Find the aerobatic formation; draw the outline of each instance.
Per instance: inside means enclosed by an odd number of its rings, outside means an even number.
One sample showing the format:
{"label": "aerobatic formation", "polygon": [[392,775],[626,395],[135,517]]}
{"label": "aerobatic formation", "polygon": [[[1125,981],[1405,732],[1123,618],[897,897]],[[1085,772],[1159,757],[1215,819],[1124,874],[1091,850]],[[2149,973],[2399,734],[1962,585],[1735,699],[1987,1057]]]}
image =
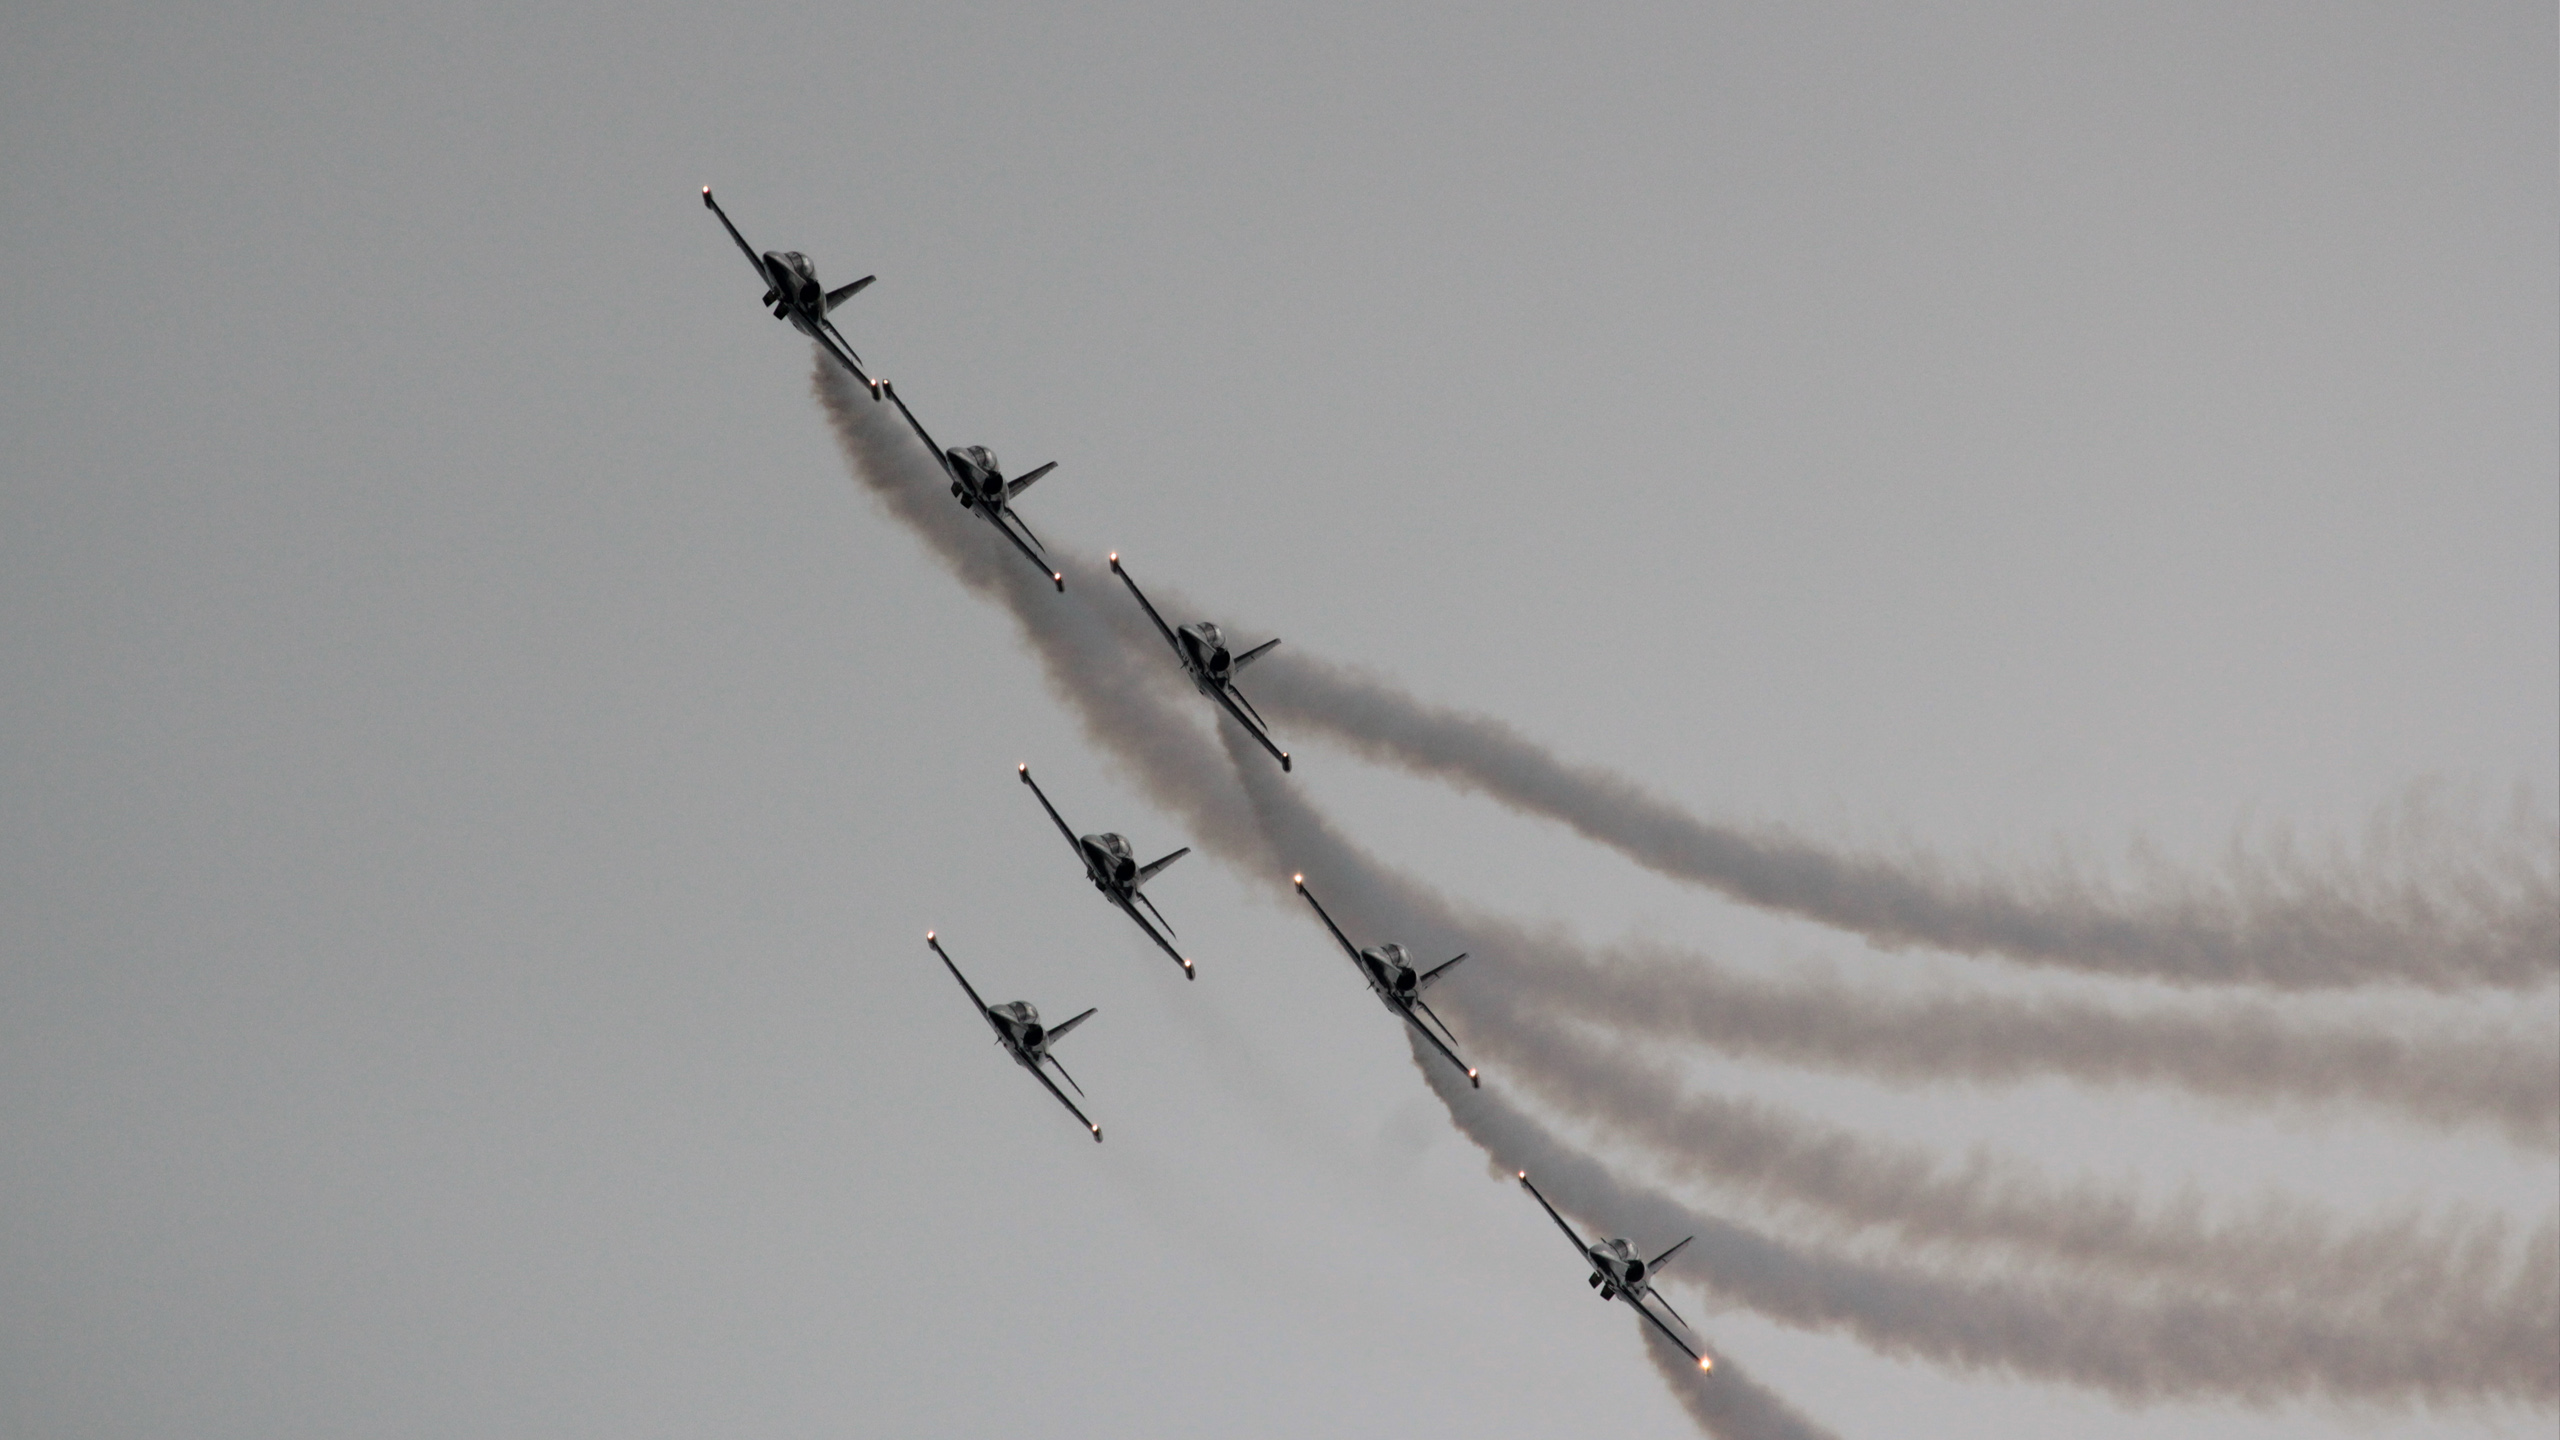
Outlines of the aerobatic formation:
{"label": "aerobatic formation", "polygon": [[[766,288],[762,303],[819,347],[818,392],[858,477],[972,588],[1006,606],[1080,720],[1213,855],[1300,898],[1404,1032],[1419,1074],[1458,1124],[1573,1243],[1598,1298],[1626,1302],[1679,1401],[1708,1433],[1743,1440],[1830,1434],[1706,1348],[1655,1284],[1666,1262],[1696,1242],[1686,1282],[1781,1323],[1846,1335],[1882,1353],[2084,1387],[2124,1401],[2323,1398],[2393,1405],[2560,1406],[2560,1216],[2525,1229],[2472,1210],[2358,1226],[2299,1200],[2271,1216],[2218,1221],[2192,1206],[2046,1180],[2026,1164],[1979,1154],[1956,1166],[1764,1106],[1693,1094],[1633,1050],[1649,1039],[1898,1079],[2070,1078],[2172,1085],[2224,1100],[2359,1104],[2436,1124],[2480,1124],[2531,1151],[2560,1150],[2560,1040],[2532,1025],[2379,1031],[2286,1016],[2255,1000],[2144,1010],[1849,993],[1829,979],[1743,982],[1706,957],[1651,950],[1605,954],[1461,907],[1352,844],[1287,779],[1293,760],[1236,682],[1278,639],[1236,653],[1215,623],[1168,624],[1114,551],[1107,560],[1135,607],[1067,595],[1066,572],[1012,504],[1056,462],[1008,478],[989,449],[940,446],[889,380],[870,373],[827,315],[873,277],[828,291],[799,252],[756,252],[702,191]],[[1563,763],[1496,721],[1423,707],[1381,681],[1301,659],[1256,685],[1283,722],[1325,732],[1356,752],[1560,821],[1671,877],[1868,938],[2117,974],[2304,990],[2403,980],[2442,991],[2547,989],[2560,979],[2560,888],[2545,824],[2518,821],[2490,864],[2433,878],[2243,875],[2146,899],[1952,880],[1924,858],[1907,865],[1694,821],[1620,777]],[[1926,1263],[1754,1229],[1619,1173],[1483,1083],[1461,1050],[1481,1053],[1546,1107],[1655,1162],[1657,1176],[1729,1184],[1818,1217],[1831,1234],[1870,1230],[1933,1251],[2050,1267],[2037,1279],[2004,1262],[1958,1279]],[[1199,972],[1145,887],[1192,846],[1144,864],[1119,832],[1078,833],[1022,764],[1016,771],[1097,890],[1192,980]],[[1027,1000],[988,1005],[931,930],[926,939],[1006,1053],[1100,1142],[1055,1045],[1097,1011],[1048,1026]],[[1220,716],[1213,746],[1180,707],[1157,640]],[[1469,944],[1427,970],[1383,934]],[[922,496],[933,475],[1004,544]],[[1456,1027],[1424,998],[1477,949],[1484,958],[1440,998]],[[1311,870],[1370,945],[1358,945],[1307,884]],[[1647,1259],[1620,1231],[1678,1242]]]}

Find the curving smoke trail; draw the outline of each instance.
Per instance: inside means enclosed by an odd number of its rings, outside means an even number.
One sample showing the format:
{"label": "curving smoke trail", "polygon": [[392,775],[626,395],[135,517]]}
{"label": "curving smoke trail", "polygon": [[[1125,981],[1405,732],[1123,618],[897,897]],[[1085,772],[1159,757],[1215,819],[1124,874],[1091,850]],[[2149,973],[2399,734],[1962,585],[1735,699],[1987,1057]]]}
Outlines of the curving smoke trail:
{"label": "curving smoke trail", "polygon": [[[1790,1324],[1847,1334],[1885,1355],[2084,1386],[2129,1403],[2220,1397],[2258,1403],[2311,1396],[2387,1404],[2560,1403],[2559,1228],[2541,1227],[2511,1266],[2504,1245],[2470,1247],[2443,1286],[2390,1283],[2347,1304],[2330,1295],[2207,1295],[2157,1273],[2138,1283],[2083,1274],[2014,1275],[1992,1266],[1979,1279],[1953,1280],[1916,1265],[1863,1260],[1782,1240],[1622,1180],[1599,1160],[1564,1142],[1494,1089],[1474,1090],[1416,1040],[1414,1059],[1459,1125],[1501,1169],[1560,1175],[1550,1198],[1630,1234],[1696,1234],[1709,1294]],[[1274,845],[1323,881],[1328,903],[1354,932],[1388,934],[1435,951],[1511,940],[1506,930],[1456,915],[1421,886],[1380,866],[1339,835],[1298,790],[1226,737],[1235,770]],[[2368,1258],[2386,1270],[2413,1258],[2384,1252]]]}
{"label": "curving smoke trail", "polygon": [[1629,1317],[1660,1377],[1700,1429],[1718,1440],[1838,1440],[1834,1433],[1794,1411],[1783,1399],[1730,1362],[1720,1360],[1713,1375],[1702,1374],[1686,1355],[1641,1320]]}
{"label": "curving smoke trail", "polygon": [[1256,702],[1280,724],[1329,735],[1363,757],[1483,793],[1518,811],[1554,819],[1668,877],[1703,885],[1736,900],[1846,929],[1888,948],[1919,946],[2089,972],[2189,983],[2249,983],[2294,990],[2396,982],[2443,990],[2480,986],[2528,990],[2560,979],[2560,836],[2517,810],[2506,836],[2472,845],[2477,857],[2442,857],[2429,848],[2440,836],[2416,802],[2377,819],[2373,864],[2318,870],[2285,857],[2234,853],[2218,877],[2163,877],[2141,894],[2060,870],[2034,881],[1953,875],[1937,860],[1842,853],[1766,827],[1750,829],[1701,821],[1613,771],[1570,764],[1500,720],[1424,704],[1377,676],[1285,652],[1257,674]]}
{"label": "curving smoke trail", "polygon": [[1724,1053],[1904,1081],[2012,1082],[2053,1074],[2092,1085],[2165,1085],[2224,1102],[2357,1103],[2436,1127],[2486,1123],[2520,1148],[2560,1150],[2560,1030],[2478,1022],[2338,1023],[2303,1017],[2281,1003],[2240,995],[2141,1007],[2064,997],[2020,998],[1977,988],[1919,996],[1882,994],[1822,976],[1772,979],[1736,972],[1703,955],[1638,942],[1595,951],[1557,933],[1539,937],[1536,965],[1498,961],[1508,987],[1547,1010],[1633,1035],[1695,1042]]}
{"label": "curving smoke trail", "polygon": [[[2560,1308],[2532,1287],[2548,1256],[2508,1273],[2481,1275],[2473,1307],[2447,1304],[2419,1321],[2273,1300],[2205,1300],[2159,1285],[2093,1285],[2084,1278],[1952,1280],[1790,1244],[1618,1183],[1600,1163],[1561,1143],[1496,1094],[1441,1091],[1454,1119],[1493,1155],[1557,1181],[1567,1204],[1623,1228],[1697,1231],[1716,1295],[1789,1323],[1844,1332],[1885,1353],[2086,1385],[2129,1400],[2217,1394],[2260,1400],[2315,1393],[2387,1403],[2555,1399],[2551,1358]],[[1442,903],[1404,887],[1332,834],[1256,753],[1241,764],[1209,742],[1200,710],[1174,693],[1171,670],[1132,607],[1096,607],[1076,591],[1060,598],[941,495],[905,432],[880,419],[869,399],[820,361],[817,388],[859,480],[930,543],[968,586],[1006,604],[1089,736],[1159,803],[1183,816],[1195,841],[1279,888],[1283,853],[1313,871],[1318,858],[1342,870],[1325,881],[1346,912],[1429,944],[1461,938],[1466,928]],[[1781,1407],[1753,1412],[1738,1399],[1722,1433],[1759,1436],[1804,1433]],[[1078,579],[1108,584],[1090,564],[1071,567]]]}
{"label": "curving smoke trail", "polygon": [[[1979,1152],[1951,1165],[1919,1147],[1868,1137],[1761,1101],[1689,1092],[1674,1068],[1544,1012],[1541,1004],[1487,971],[1438,1007],[1465,1027],[1487,1069],[1532,1092],[1559,1116],[1588,1125],[1595,1137],[1641,1155],[1665,1177],[1749,1197],[1842,1238],[1876,1235],[1938,1256],[1964,1252],[2138,1283],[2167,1280],[2203,1291],[2363,1307],[2356,1313],[2454,1317],[2474,1307],[2481,1283],[2511,1271],[2518,1255],[2554,1254],[2547,1241],[2560,1217],[2549,1218],[2518,1246],[2511,1219],[2495,1210],[2414,1213],[2348,1227],[2322,1206],[2271,1194],[2238,1215],[2216,1219],[2199,1198],[2149,1204],[2134,1189],[2087,1181],[2059,1186],[2020,1161]],[[2560,1290],[2560,1267],[2521,1276],[2531,1289]]]}
{"label": "curving smoke trail", "polygon": [[2010,1277],[1954,1281],[1911,1266],[1828,1256],[1690,1208],[1657,1191],[1623,1182],[1598,1161],[1564,1143],[1493,1089],[1471,1090],[1415,1042],[1413,1061],[1459,1125],[1502,1171],[1528,1170],[1561,1210],[1605,1220],[1610,1233],[1698,1236],[1684,1267],[1716,1301],[1747,1306],[1784,1324],[1849,1335],[1882,1355],[1925,1360],[1950,1369],[2075,1384],[2132,1404],[2220,1397],[2259,1405],[2316,1395],[2383,1405],[2469,1406],[2521,1401],[2549,1409],[2560,1396],[2552,1358],[2560,1336],[2547,1296],[2502,1296],[2498,1309],[2519,1315],[2539,1310],[2538,1323],[2500,1329],[2484,1325],[2402,1326],[2308,1307],[2202,1300],[2173,1292],[2117,1291]]}

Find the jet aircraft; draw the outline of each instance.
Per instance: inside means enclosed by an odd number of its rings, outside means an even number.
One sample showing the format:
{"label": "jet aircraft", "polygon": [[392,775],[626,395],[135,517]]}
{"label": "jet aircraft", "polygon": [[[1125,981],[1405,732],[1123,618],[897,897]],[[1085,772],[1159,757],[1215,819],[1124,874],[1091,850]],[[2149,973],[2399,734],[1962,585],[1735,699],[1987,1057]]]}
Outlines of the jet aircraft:
{"label": "jet aircraft", "polygon": [[1035,1006],[1024,1000],[989,1006],[983,1001],[939,943],[934,931],[927,931],[928,944],[946,965],[1013,1059],[1032,1073],[1075,1118],[1086,1126],[1098,1143],[1103,1133],[1040,1068],[1044,1063],[1055,1068],[1080,1097],[1083,1093],[1049,1049],[1060,1039],[1097,1012],[1093,1007],[1055,1026],[1044,1027]]}
{"label": "jet aircraft", "polygon": [[878,391],[887,394],[947,474],[953,495],[964,507],[983,516],[1063,593],[1063,576],[1046,561],[1036,536],[1011,506],[1012,500],[1057,466],[1051,461],[1008,481],[994,453],[984,446],[968,446],[944,450],[928,433],[888,382],[882,381]]}
{"label": "jet aircraft", "polygon": [[1480,1086],[1477,1070],[1466,1066],[1449,1043],[1422,1022],[1416,1012],[1427,1016],[1445,1032],[1448,1028],[1420,996],[1468,956],[1463,953],[1425,972],[1417,973],[1401,945],[1392,943],[1365,949],[1355,948],[1304,884],[1303,875],[1292,877],[1296,889],[1315,909],[1371,989],[1389,1011],[1408,1023],[1469,1079],[1471,1086]]}
{"label": "jet aircraft", "polygon": [[1290,755],[1277,747],[1268,735],[1267,725],[1235,684],[1237,674],[1281,643],[1276,637],[1240,655],[1232,655],[1218,626],[1204,621],[1170,628],[1123,569],[1116,551],[1109,556],[1110,569],[1122,579],[1179,659],[1201,692],[1219,704],[1289,771],[1291,767]]}
{"label": "jet aircraft", "polygon": [[831,291],[823,289],[808,258],[799,252],[756,252],[715,202],[709,186],[702,191],[704,203],[717,215],[766,287],[762,305],[825,348],[879,399],[882,383],[866,373],[858,357],[828,317],[833,309],[873,282],[876,276],[867,276]]}
{"label": "jet aircraft", "polygon": [[1523,1170],[1517,1178],[1574,1244],[1592,1271],[1587,1283],[1596,1290],[1600,1299],[1624,1299],[1705,1371],[1713,1371],[1713,1360],[1697,1350],[1643,1303],[1649,1297],[1685,1327],[1686,1323],[1652,1285],[1650,1278],[1675,1254],[1695,1237],[1685,1238],[1649,1262],[1639,1257],[1626,1239],[1613,1238],[1594,1243],[1585,1241],[1533,1185]]}
{"label": "jet aircraft", "polygon": [[[1187,846],[1140,867],[1126,838],[1116,833],[1106,832],[1077,836],[1046,798],[1023,764],[1017,771],[1082,862],[1091,883],[1181,966],[1186,979],[1197,978],[1193,963],[1170,942],[1171,927],[1140,887],[1190,851]],[[1138,911],[1139,904],[1155,915],[1154,924]]]}

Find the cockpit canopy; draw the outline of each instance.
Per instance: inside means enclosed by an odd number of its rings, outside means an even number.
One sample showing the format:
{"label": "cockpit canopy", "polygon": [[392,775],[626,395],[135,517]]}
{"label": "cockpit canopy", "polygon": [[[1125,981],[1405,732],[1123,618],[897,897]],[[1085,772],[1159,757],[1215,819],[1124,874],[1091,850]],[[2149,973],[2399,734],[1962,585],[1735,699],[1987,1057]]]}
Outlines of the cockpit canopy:
{"label": "cockpit canopy", "polygon": [[974,445],[954,448],[950,453],[952,458],[965,466],[978,471],[981,478],[999,476],[1001,472],[997,456],[988,447]]}
{"label": "cockpit canopy", "polygon": [[1230,656],[1219,627],[1206,621],[1180,626],[1180,633],[1189,641],[1197,661],[1212,673],[1223,675],[1230,666]]}
{"label": "cockpit canopy", "polygon": [[1117,833],[1103,832],[1082,837],[1086,843],[1117,859],[1134,859],[1133,851],[1128,841]]}
{"label": "cockpit canopy", "polygon": [[999,1015],[1026,1025],[1036,1025],[1039,1021],[1039,1013],[1032,1003],[1025,1001],[1012,1001],[990,1007]]}
{"label": "cockpit canopy", "polygon": [[814,283],[815,277],[813,265],[802,252],[768,252],[767,260],[776,262],[804,280]]}

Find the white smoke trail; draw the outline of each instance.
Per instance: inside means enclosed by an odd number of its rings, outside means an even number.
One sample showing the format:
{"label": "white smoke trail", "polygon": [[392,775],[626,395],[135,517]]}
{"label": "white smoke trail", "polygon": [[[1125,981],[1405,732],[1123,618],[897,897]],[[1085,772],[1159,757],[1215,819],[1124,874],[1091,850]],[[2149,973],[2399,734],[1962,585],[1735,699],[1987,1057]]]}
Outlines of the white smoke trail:
{"label": "white smoke trail", "polygon": [[[2494,1210],[2459,1209],[2348,1226],[2321,1206],[2276,1194],[2221,1219],[2193,1195],[2154,1205],[2129,1188],[2086,1182],[2058,1186],[2025,1164],[1979,1152],[1952,1166],[1918,1147],[1863,1136],[1760,1101],[1688,1092],[1671,1068],[1544,1013],[1539,1004],[1487,974],[1438,1002],[1441,1012],[1464,1025],[1484,1068],[1533,1093],[1560,1115],[1597,1127],[1598,1139],[1626,1145],[1666,1175],[1772,1204],[1843,1238],[1872,1232],[1937,1255],[1968,1251],[2139,1283],[2168,1280],[2203,1291],[2362,1306],[2364,1312],[2455,1317],[2472,1306],[2480,1280],[2508,1272],[2517,1256],[2551,1252],[2542,1240],[2560,1221],[2551,1217],[2518,1247],[2510,1218]],[[2560,1288],[2560,1270],[2539,1279]]]}
{"label": "white smoke trail", "polygon": [[[1502,1169],[1570,1175],[1549,1197],[1629,1233],[1697,1234],[1710,1292],[1785,1323],[1846,1333],[1884,1354],[2087,1386],[2128,1402],[2219,1396],[2257,1403],[2312,1396],[2386,1404],[2560,1403],[2560,1303],[2560,1228],[2538,1229],[2512,1269],[2475,1247],[2449,1278],[2452,1294],[2390,1286],[2345,1305],[2331,1297],[2207,1296],[2158,1275],[2143,1283],[2096,1282],[2087,1274],[1947,1279],[1916,1267],[1857,1260],[1791,1244],[1622,1181],[1596,1159],[1569,1146],[1502,1096],[1498,1071],[1477,1091],[1415,1041],[1415,1061],[1458,1123]],[[1482,931],[1417,885],[1382,868],[1341,837],[1278,773],[1264,774],[1230,735],[1230,759],[1275,847],[1324,886],[1328,905],[1353,933],[1392,935],[1435,952],[1509,940],[1499,927]],[[2377,1266],[2396,1266],[2407,1256],[2373,1255]]]}
{"label": "white smoke trail", "polygon": [[1719,1302],[1742,1304],[1784,1324],[1849,1335],[1885,1356],[1926,1360],[1949,1369],[2073,1384],[2134,1404],[2221,1397],[2259,1405],[2314,1396],[2386,1406],[2471,1407],[2521,1402],[2547,1409],[2560,1399],[2560,1325],[2548,1295],[2500,1297],[2503,1312],[2540,1312],[2539,1323],[2500,1333],[2375,1323],[2375,1317],[2329,1315],[2319,1307],[2274,1306],[2137,1290],[2132,1293],[2001,1276],[1959,1282],[1905,1266],[1825,1256],[1687,1207],[1661,1193],[1624,1183],[1599,1162],[1561,1142],[1492,1088],[1473,1091],[1415,1043],[1414,1062],[1461,1127],[1502,1171],[1528,1170],[1558,1206],[1613,1233],[1697,1235],[1680,1268]]}
{"label": "white smoke trail", "polygon": [[[1614,1185],[1598,1164],[1558,1144],[1511,1109],[1460,1111],[1452,1113],[1487,1148],[1536,1155],[1538,1165],[1582,1174],[1579,1194],[1656,1205],[1711,1237],[1720,1293],[1791,1323],[1843,1329],[1886,1353],[1920,1355],[1963,1368],[1994,1368],[2087,1384],[2130,1399],[2210,1392],[2260,1398],[2315,1391],[2387,1401],[2522,1397],[2549,1404],[2548,1343],[2524,1336],[2527,1362],[2517,1362],[2514,1327],[2411,1334],[2383,1325],[2258,1305],[2211,1305],[2180,1297],[2133,1303],[2082,1285],[2029,1286],[2009,1279],[1965,1285],[1808,1252]],[[1235,792],[1236,765],[1207,745],[1195,714],[1167,703],[1171,668],[1133,618],[1050,592],[1015,556],[985,541],[976,521],[940,500],[940,488],[904,436],[822,362],[818,387],[860,479],[939,551],[968,585],[1007,604],[1092,738],[1158,800],[1185,817],[1196,842],[1277,886],[1281,854],[1320,840],[1277,777],[1245,765],[1252,803]],[[1346,872],[1346,908],[1391,917],[1431,914],[1438,906],[1391,904],[1381,874],[1363,863]],[[1096,566],[1076,565],[1070,575],[1100,580]]]}
{"label": "white smoke trail", "polygon": [[1736,1364],[1720,1359],[1713,1375],[1703,1373],[1681,1351],[1640,1319],[1630,1318],[1659,1376],[1701,1430],[1719,1440],[1838,1440],[1834,1433],[1805,1417]]}
{"label": "white smoke trail", "polygon": [[[2437,1125],[2486,1118],[2523,1146],[2552,1149],[2560,1135],[2560,1031],[2531,1036],[2456,1027],[2396,1034],[2306,1024],[2261,1001],[2233,1001],[2207,1014],[2129,1013],[2099,1005],[1962,996],[1908,1002],[1850,993],[1817,979],[1771,982],[1734,975],[1698,957],[1624,946],[1600,960],[1549,936],[1540,967],[1521,967],[1514,979],[1549,1002],[1599,1020],[1663,1034],[1678,1029],[1726,1051],[1899,1079],[2011,1080],[2049,1072],[2093,1083],[2168,1083],[2222,1099],[2340,1100],[2385,1106]],[[913,437],[858,390],[850,407],[817,385],[858,474],[974,590],[1005,603],[1042,647],[1053,687],[1083,721],[1089,737],[1157,801],[1220,828],[1227,854],[1253,842],[1251,815],[1237,806],[1200,808],[1199,797],[1222,793],[1208,773],[1164,774],[1156,757],[1197,757],[1201,716],[1150,702],[1180,689],[1151,628],[1132,604],[1093,604],[1089,587],[1117,588],[1102,567],[1064,558],[1079,583],[1065,599],[1039,589],[1036,575],[1007,549],[985,545],[984,524],[948,502]]]}
{"label": "white smoke trail", "polygon": [[1736,972],[1703,955],[1644,944],[1615,944],[1596,953],[1560,934],[1538,937],[1536,964],[1492,961],[1524,1002],[1633,1035],[1693,1041],[1725,1053],[1905,1081],[2009,1082],[2056,1074],[2088,1085],[2163,1084],[2225,1102],[2356,1103],[2439,1128],[2482,1122],[2519,1147],[2547,1152],[2560,1147],[2560,1029],[2485,1022],[2336,1022],[2302,1017],[2297,1006],[2240,995],[2142,1007],[2065,997],[2016,998],[1977,987],[1922,996],[1884,995],[1820,976],[1769,979]]}
{"label": "white smoke trail", "polygon": [[2309,866],[2282,847],[2258,855],[2238,846],[2214,877],[2157,875],[2140,894],[2060,868],[2036,880],[1954,876],[1940,860],[1839,853],[1774,829],[1711,824],[1687,814],[1621,774],[1567,763],[1500,720],[1422,704],[1383,678],[1312,659],[1303,650],[1283,653],[1258,672],[1257,704],[1279,724],[1329,735],[1364,757],[1485,794],[1516,810],[1557,820],[1669,877],[1709,887],[1736,900],[1850,930],[1883,947],[1922,946],[2084,971],[2192,983],[2247,983],[2297,990],[2395,982],[2446,990],[2476,986],[2531,990],[2560,979],[2560,833],[2518,804],[2501,835],[2453,837],[2416,796],[2376,819],[2366,865]]}

